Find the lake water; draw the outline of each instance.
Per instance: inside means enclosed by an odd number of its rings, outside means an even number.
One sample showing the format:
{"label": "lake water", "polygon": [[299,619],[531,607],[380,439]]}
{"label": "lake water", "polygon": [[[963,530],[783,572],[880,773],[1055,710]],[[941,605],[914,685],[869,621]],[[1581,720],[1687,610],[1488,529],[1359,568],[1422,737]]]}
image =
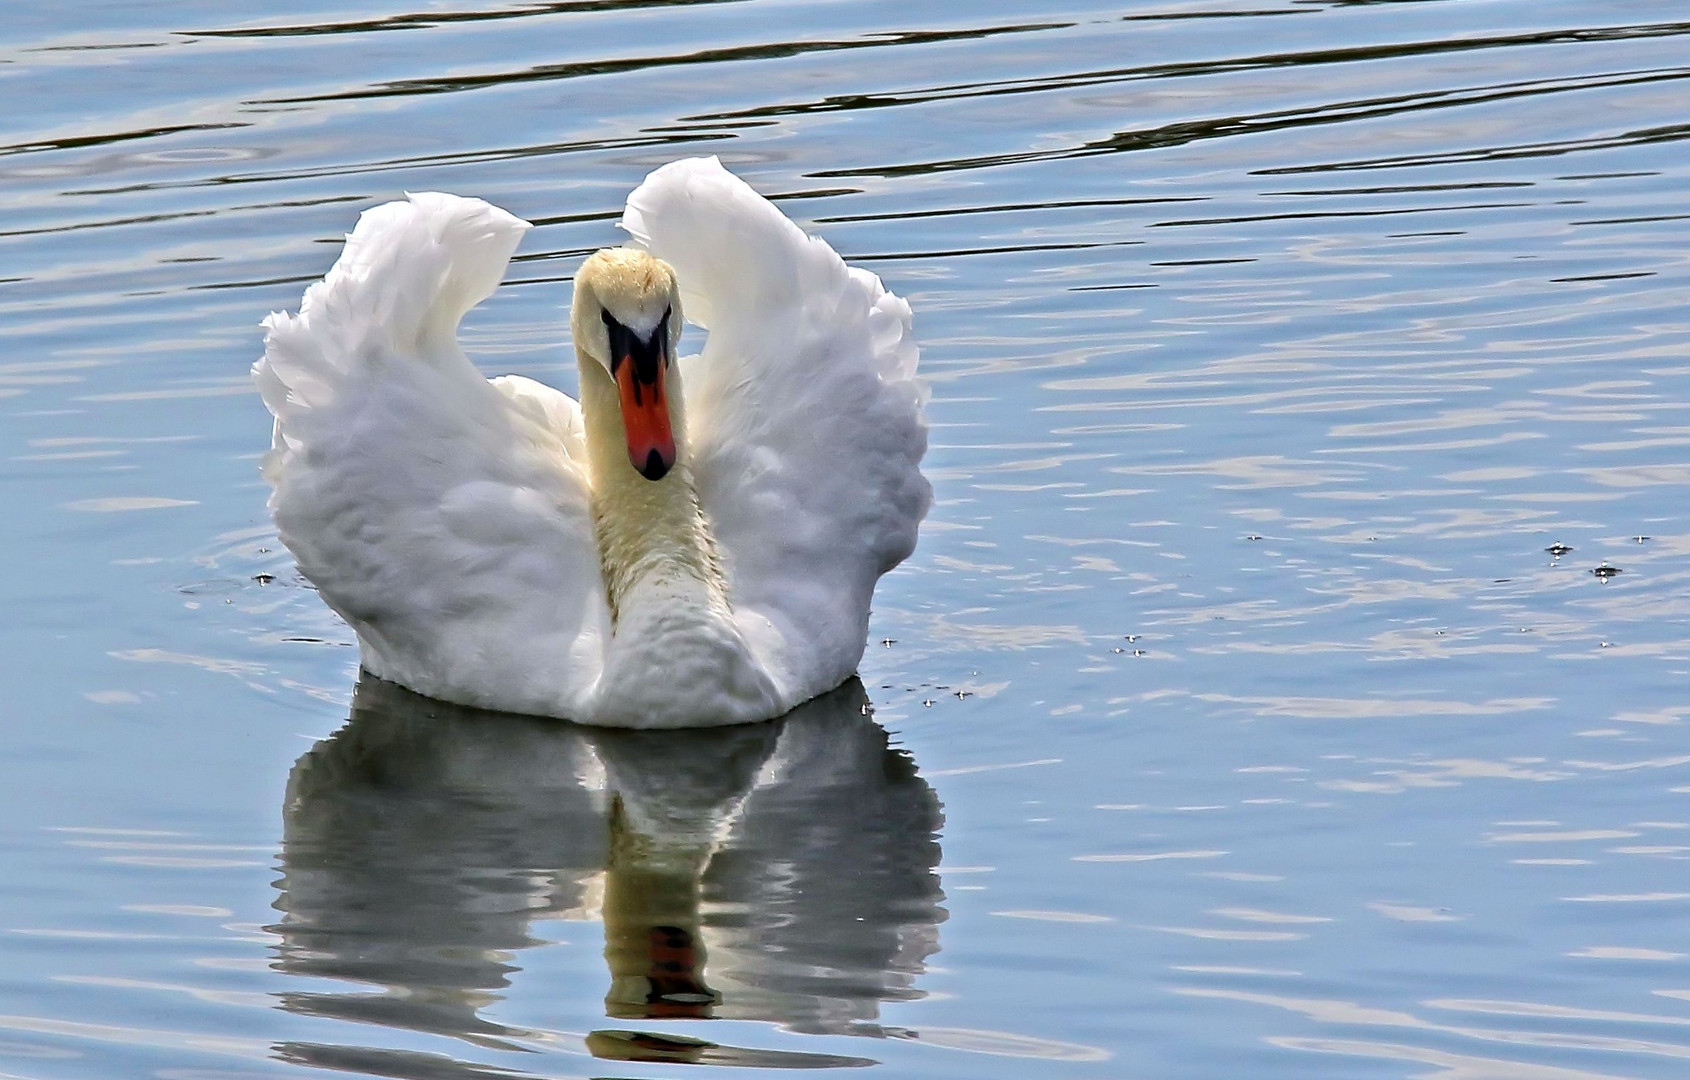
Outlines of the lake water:
{"label": "lake water", "polygon": [[[923,1078],[1353,1077],[1524,1080],[1684,1077],[1690,1064],[1690,23],[1676,0],[1148,0],[997,3],[319,0],[279,5],[178,2],[5,5],[0,20],[0,731],[0,1077],[202,1080],[336,1073],[409,1078],[747,1076],[793,1066]],[[663,160],[711,152],[913,303],[931,396],[933,508],[916,557],[882,582],[861,679],[780,724],[656,737],[469,714],[356,680],[355,649],[274,540],[257,467],[269,420],[247,380],[265,313],[295,306],[362,208],[416,189],[478,194],[536,222],[504,287],[465,323],[465,343],[484,367],[573,384],[563,311],[579,259],[610,242],[624,194]],[[676,995],[655,1007],[628,990],[655,963]]]}

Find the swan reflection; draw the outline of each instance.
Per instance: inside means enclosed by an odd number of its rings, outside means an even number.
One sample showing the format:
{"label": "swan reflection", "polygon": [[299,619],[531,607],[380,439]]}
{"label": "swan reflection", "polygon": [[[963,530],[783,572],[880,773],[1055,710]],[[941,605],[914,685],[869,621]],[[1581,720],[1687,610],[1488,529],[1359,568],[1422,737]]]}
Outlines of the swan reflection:
{"label": "swan reflection", "polygon": [[[655,732],[598,729],[458,708],[365,676],[356,690],[349,724],[302,756],[290,775],[284,812],[278,970],[360,984],[294,989],[281,1002],[288,1011],[463,1038],[494,1049],[531,1049],[530,1033],[482,1017],[521,969],[519,950],[541,942],[530,930],[538,918],[602,919],[606,977],[579,995],[604,997],[604,1014],[620,1019],[732,1018],[770,1021],[801,1032],[879,1035],[879,1003],[922,996],[913,984],[939,943],[939,802],[910,760],[866,714],[867,696],[856,680],[776,721],[724,728]],[[603,1030],[586,1037],[587,1048],[603,1057],[629,1057],[654,1038],[664,1046],[647,1060],[689,1060],[691,1038]],[[328,1047],[289,1044],[280,1053],[319,1064]]]}

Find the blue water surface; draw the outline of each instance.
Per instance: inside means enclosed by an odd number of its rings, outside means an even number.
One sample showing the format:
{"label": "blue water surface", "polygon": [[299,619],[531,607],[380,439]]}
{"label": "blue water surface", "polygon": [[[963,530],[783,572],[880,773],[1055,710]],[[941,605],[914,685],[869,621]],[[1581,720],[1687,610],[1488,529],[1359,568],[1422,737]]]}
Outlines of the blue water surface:
{"label": "blue water surface", "polygon": [[[1052,3],[317,0],[280,6],[176,1],[18,6],[0,16],[0,718],[0,1077],[210,1080],[331,1072],[407,1078],[747,1076],[796,1067],[928,1078],[1343,1077],[1533,1080],[1682,1077],[1690,1062],[1690,152],[1690,21],[1668,0],[1178,0]],[[275,541],[258,470],[270,423],[247,378],[266,312],[294,307],[363,208],[420,189],[484,196],[535,222],[502,289],[465,321],[464,342],[484,369],[573,384],[564,313],[579,260],[610,243],[624,195],[658,163],[712,153],[913,304],[927,379],[936,502],[915,557],[881,582],[862,678],[779,723],[662,737],[474,714],[357,678],[355,646]],[[656,1007],[634,992],[645,963],[673,963],[672,999]]]}

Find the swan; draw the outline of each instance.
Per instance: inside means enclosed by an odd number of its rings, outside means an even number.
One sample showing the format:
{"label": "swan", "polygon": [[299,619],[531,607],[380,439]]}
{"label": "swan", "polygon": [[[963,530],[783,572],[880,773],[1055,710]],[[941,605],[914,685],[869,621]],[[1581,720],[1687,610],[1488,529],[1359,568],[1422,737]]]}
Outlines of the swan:
{"label": "swan", "polygon": [[[910,554],[932,494],[919,466],[926,447],[925,396],[907,303],[795,224],[713,157],[674,161],[652,172],[629,196],[621,223],[629,243],[592,254],[577,272],[570,318],[581,400],[522,376],[483,377],[456,341],[462,316],[495,290],[528,223],[482,200],[425,192],[364,211],[329,273],[306,290],[297,314],[272,313],[254,377],[275,425],[263,468],[278,533],[324,601],[355,631],[363,670],[427,696],[466,706],[637,729],[706,726],[768,720],[845,682],[861,661],[875,582]],[[702,354],[677,356],[684,320],[709,332]]]}

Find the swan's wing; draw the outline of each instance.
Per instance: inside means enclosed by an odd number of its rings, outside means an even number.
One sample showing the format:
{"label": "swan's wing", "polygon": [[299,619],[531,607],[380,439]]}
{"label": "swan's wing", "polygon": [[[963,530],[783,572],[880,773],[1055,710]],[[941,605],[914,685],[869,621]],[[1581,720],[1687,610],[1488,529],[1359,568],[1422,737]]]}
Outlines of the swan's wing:
{"label": "swan's wing", "polygon": [[705,350],[682,369],[689,435],[702,505],[710,517],[743,629],[788,690],[804,698],[836,685],[856,669],[864,645],[869,602],[876,579],[911,553],[932,493],[918,466],[926,447],[925,388],[915,377],[917,359],[909,306],[866,270],[848,267],[826,243],[805,233],[714,158],[680,160],[654,171],[629,198],[623,224],[637,242],[675,267],[686,318],[710,330]]}
{"label": "swan's wing", "polygon": [[274,447],[264,466],[280,535],[327,603],[357,631],[366,669],[424,693],[483,707],[551,714],[579,713],[598,675],[607,618],[589,509],[579,409],[570,398],[524,378],[483,379],[455,342],[461,315],[493,292],[527,223],[482,201],[428,192],[366,211],[329,275],[307,290],[298,315],[273,314],[266,321],[265,353],[253,373],[275,422]]}

